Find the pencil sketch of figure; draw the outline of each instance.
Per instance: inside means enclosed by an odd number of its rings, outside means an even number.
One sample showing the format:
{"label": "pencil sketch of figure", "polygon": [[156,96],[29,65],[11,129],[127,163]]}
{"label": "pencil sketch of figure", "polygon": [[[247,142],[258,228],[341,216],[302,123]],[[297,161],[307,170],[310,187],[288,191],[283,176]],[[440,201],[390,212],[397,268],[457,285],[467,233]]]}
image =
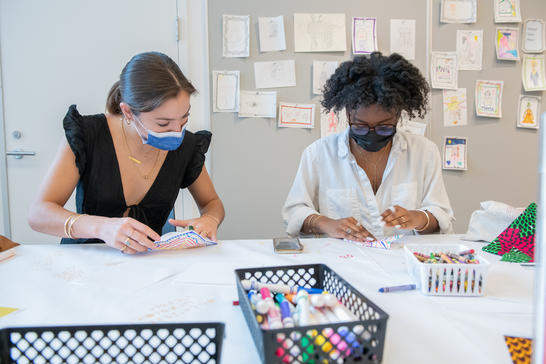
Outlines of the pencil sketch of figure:
{"label": "pencil sketch of figure", "polygon": [[273,18],[272,18],[268,20],[268,31],[267,36],[272,39],[276,39],[279,35],[278,25],[275,19]]}
{"label": "pencil sketch of figure", "polygon": [[327,23],[324,19],[322,14],[311,14],[311,20],[307,26],[307,31],[311,39],[311,49],[315,50],[320,49],[327,48],[331,48],[333,45],[333,28],[331,24]]}
{"label": "pencil sketch of figure", "polygon": [[535,87],[539,87],[540,85],[540,78],[539,73],[537,67],[537,61],[535,60],[531,60],[531,70],[529,76],[530,81],[531,81],[533,86]]}

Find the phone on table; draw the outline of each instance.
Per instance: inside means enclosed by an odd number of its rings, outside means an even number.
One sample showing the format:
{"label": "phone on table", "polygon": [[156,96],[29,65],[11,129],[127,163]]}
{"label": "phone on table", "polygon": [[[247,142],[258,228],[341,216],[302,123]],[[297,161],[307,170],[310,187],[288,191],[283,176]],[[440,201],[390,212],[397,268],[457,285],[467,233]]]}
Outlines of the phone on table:
{"label": "phone on table", "polygon": [[274,238],[273,240],[274,252],[281,254],[286,253],[284,254],[295,253],[303,253],[303,246],[299,239],[300,238],[281,237],[283,238]]}

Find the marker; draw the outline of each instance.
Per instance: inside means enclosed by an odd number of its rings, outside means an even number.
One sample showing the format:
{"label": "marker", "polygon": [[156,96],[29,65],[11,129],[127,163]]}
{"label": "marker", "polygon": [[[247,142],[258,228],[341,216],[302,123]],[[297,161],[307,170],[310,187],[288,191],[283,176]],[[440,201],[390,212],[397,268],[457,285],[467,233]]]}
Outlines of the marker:
{"label": "marker", "polygon": [[310,297],[310,302],[312,306],[319,308],[324,306],[325,304],[325,295],[321,294],[312,294],[308,297]]}
{"label": "marker", "polygon": [[408,285],[401,285],[397,286],[385,287],[379,288],[379,292],[385,293],[390,292],[401,291],[412,290],[416,289],[416,285],[414,284],[410,284]]}
{"label": "marker", "polygon": [[296,299],[297,304],[296,309],[298,317],[298,326],[306,326],[310,324],[310,315],[309,298],[309,294],[303,290],[298,292]]}
{"label": "marker", "polygon": [[273,306],[269,308],[269,309],[267,313],[267,317],[270,329],[278,329],[283,327],[283,324],[281,318],[281,313],[279,309],[276,305],[273,304]]}
{"label": "marker", "polygon": [[466,250],[459,253],[460,256],[471,254],[474,254],[475,252],[475,250],[473,249],[468,249],[470,250]]}
{"label": "marker", "polygon": [[296,294],[300,290],[304,290],[311,294],[315,294],[322,293],[324,290],[317,288],[310,288],[295,286],[291,286],[283,284],[268,284],[259,282],[254,278],[250,280],[246,279],[240,281],[245,290],[258,290],[262,288],[268,288],[271,292],[287,294]]}
{"label": "marker", "polygon": [[338,302],[337,298],[333,294],[327,293],[325,294],[324,295],[324,306],[331,307],[335,306]]}
{"label": "marker", "polygon": [[275,300],[280,304],[284,301],[286,301],[287,302],[290,309],[291,314],[295,312],[295,308],[291,301],[287,300],[287,298],[281,293],[276,293],[275,296]]}
{"label": "marker", "polygon": [[291,315],[289,304],[290,303],[286,300],[285,300],[280,303],[280,308],[283,326],[286,328],[294,327],[294,321]]}

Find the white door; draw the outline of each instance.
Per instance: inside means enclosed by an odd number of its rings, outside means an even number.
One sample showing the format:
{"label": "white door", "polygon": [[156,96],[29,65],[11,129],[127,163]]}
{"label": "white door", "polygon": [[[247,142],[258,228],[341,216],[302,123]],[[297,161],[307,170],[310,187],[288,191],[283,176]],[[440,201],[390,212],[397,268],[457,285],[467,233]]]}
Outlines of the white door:
{"label": "white door", "polygon": [[[26,219],[29,207],[64,135],[62,120],[70,104],[77,104],[81,114],[104,113],[107,91],[118,78],[122,68],[132,56],[140,52],[153,50],[165,53],[175,60],[179,60],[180,43],[177,39],[177,27],[178,5],[186,3],[181,0],[105,0],[82,1],[76,0],[0,0],[0,35],[5,149],[7,153],[7,179],[11,238],[18,242],[58,242],[59,238],[39,234],[29,228]],[[18,150],[35,152],[34,156],[17,157],[9,154]],[[74,210],[74,198],[68,202],[67,208]],[[182,70],[188,64],[188,59],[182,61]]]}

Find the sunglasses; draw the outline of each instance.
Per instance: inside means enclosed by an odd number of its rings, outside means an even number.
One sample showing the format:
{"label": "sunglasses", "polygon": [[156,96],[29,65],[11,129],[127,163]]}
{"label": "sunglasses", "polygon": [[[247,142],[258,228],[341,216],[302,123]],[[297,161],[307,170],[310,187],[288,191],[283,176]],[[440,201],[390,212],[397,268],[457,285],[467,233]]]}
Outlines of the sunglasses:
{"label": "sunglasses", "polygon": [[368,134],[372,130],[377,134],[383,136],[390,136],[394,134],[396,129],[395,125],[380,125],[370,128],[369,126],[360,124],[350,124],[350,129],[356,134],[362,136]]}

